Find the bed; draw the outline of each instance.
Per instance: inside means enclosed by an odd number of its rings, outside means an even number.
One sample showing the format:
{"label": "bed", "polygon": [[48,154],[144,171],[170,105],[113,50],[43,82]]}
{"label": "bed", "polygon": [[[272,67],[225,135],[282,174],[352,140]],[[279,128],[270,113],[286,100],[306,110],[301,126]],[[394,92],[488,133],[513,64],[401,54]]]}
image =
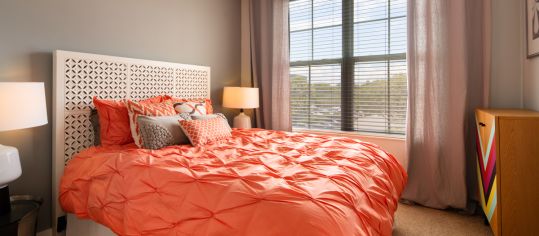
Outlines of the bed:
{"label": "bed", "polygon": [[[146,98],[154,95],[167,94],[184,97],[209,97],[209,68],[205,67],[60,51],[55,53],[55,71],[54,186],[56,229],[62,234],[67,211],[67,235],[117,234],[122,235],[391,235],[394,214],[400,194],[406,182],[406,173],[394,157],[373,144],[350,138],[259,129],[233,130],[231,138],[197,147],[186,145],[171,146],[158,150],[139,149],[133,144],[110,147],[92,147],[93,135],[88,117],[92,95],[105,94],[112,98]],[[74,76],[71,67],[78,71]],[[165,87],[160,84],[168,81]]]}

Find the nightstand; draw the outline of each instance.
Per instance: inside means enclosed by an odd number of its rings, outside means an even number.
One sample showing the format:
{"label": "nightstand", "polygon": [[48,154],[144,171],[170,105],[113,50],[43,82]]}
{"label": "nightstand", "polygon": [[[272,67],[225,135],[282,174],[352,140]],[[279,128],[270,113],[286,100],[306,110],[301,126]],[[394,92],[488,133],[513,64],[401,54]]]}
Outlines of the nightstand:
{"label": "nightstand", "polygon": [[492,109],[476,109],[477,142],[477,175],[479,186],[480,202],[485,215],[495,235],[539,235],[539,231],[537,215],[539,211],[539,158],[538,136],[539,132],[539,112],[526,110]]}
{"label": "nightstand", "polygon": [[11,196],[11,210],[8,214],[0,215],[0,235],[4,236],[33,235],[36,233],[37,217],[41,203],[42,203],[42,199],[26,195],[19,195],[15,196]]}

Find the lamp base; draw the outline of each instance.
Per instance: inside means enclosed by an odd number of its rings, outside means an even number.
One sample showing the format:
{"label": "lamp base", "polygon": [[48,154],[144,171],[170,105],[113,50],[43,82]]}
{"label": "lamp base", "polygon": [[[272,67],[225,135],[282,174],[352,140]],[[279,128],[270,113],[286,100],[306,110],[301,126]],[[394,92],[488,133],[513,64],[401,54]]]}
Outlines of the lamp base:
{"label": "lamp base", "polygon": [[10,212],[11,210],[9,191],[7,184],[15,180],[20,177],[22,172],[19,157],[18,151],[16,148],[8,146],[0,145],[0,216]]}
{"label": "lamp base", "polygon": [[0,215],[3,215],[9,213],[11,210],[10,196],[9,191],[9,187],[7,186],[5,186],[0,188]]}
{"label": "lamp base", "polygon": [[233,123],[233,127],[236,128],[250,129],[251,127],[251,120],[249,116],[248,116],[243,112],[242,112],[234,118]]}

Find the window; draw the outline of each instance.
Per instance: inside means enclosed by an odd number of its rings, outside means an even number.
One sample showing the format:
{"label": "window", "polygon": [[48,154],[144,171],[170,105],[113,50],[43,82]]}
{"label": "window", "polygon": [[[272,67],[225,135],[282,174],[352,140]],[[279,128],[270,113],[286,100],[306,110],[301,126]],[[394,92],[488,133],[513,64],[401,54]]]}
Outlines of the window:
{"label": "window", "polygon": [[407,93],[406,68],[406,0],[291,0],[289,7],[291,99],[293,129],[339,130],[346,131],[374,132],[389,134],[404,134],[405,128]]}

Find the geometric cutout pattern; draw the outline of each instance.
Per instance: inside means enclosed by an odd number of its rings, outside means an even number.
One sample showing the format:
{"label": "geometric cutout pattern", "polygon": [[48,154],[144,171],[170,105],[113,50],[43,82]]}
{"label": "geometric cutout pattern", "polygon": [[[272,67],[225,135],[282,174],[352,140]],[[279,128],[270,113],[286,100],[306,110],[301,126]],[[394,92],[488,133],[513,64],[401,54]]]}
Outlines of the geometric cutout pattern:
{"label": "geometric cutout pattern", "polygon": [[[131,99],[138,100],[146,99],[154,96],[154,94],[170,94],[170,88],[174,88],[174,69],[165,67],[150,66],[140,65],[131,65],[130,68],[131,75],[131,79],[130,90],[134,92],[131,93]],[[147,89],[151,87],[151,90]]]}
{"label": "geometric cutout pattern", "polygon": [[89,113],[80,113],[78,114],[69,114],[64,117],[64,159],[68,159],[79,152],[85,148],[89,147],[94,145],[94,138],[93,126],[92,126]]}
{"label": "geometric cutout pattern", "polygon": [[62,78],[56,78],[61,86],[63,81],[64,94],[62,94],[64,102],[64,131],[63,135],[64,145],[64,165],[68,162],[74,154],[93,145],[94,139],[93,128],[90,121],[90,113],[93,106],[92,99],[95,95],[102,99],[131,99],[135,100],[144,99],[159,95],[169,95],[182,98],[209,98],[210,74],[208,67],[204,67],[189,65],[103,56],[107,59],[96,59],[96,55],[77,53],[76,55],[56,62]]}
{"label": "geometric cutout pattern", "polygon": [[96,96],[102,99],[114,99],[127,97],[127,68],[126,64],[121,63],[94,61],[96,60],[67,59],[65,63],[65,107],[67,111],[79,111],[89,109],[92,105],[92,98]]}
{"label": "geometric cutout pattern", "polygon": [[175,71],[176,84],[175,85],[175,97],[182,98],[188,98],[192,99],[197,98],[209,98],[207,92],[208,86],[208,81],[210,77],[209,70],[189,69],[181,69],[177,68]]}

